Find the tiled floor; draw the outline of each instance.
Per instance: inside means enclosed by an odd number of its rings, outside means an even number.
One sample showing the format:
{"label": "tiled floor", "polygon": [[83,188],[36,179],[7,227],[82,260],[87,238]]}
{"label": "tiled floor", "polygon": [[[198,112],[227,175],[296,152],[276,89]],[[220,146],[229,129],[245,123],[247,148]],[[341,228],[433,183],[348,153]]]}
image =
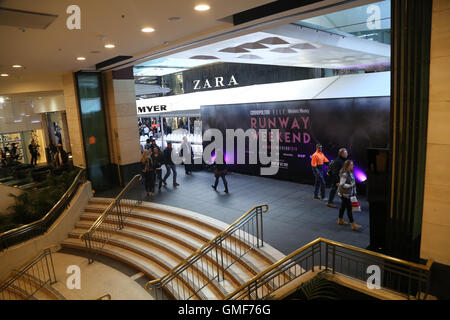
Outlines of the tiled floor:
{"label": "tiled floor", "polygon": [[[183,167],[178,167],[178,182],[180,186],[176,188],[172,187],[172,180],[169,176],[167,187],[163,187],[161,193],[155,193],[152,198],[146,200],[190,210],[219,219],[227,223],[232,223],[249,209],[258,204],[269,204],[269,210],[264,217],[264,240],[286,255],[307,243],[321,237],[364,248],[369,245],[369,220],[368,205],[361,197],[362,212],[354,213],[355,221],[362,226],[361,230],[353,232],[350,226],[341,226],[337,224],[338,210],[326,206],[324,202],[317,200],[313,200],[313,186],[261,177],[244,175],[232,173],[227,176],[230,193],[225,195],[221,180],[217,192],[210,187],[214,180],[212,172],[198,171],[189,176],[185,175]],[[114,197],[122,189],[118,188],[113,190],[97,193],[96,196],[103,197]],[[137,191],[132,193],[131,198],[137,198]],[[340,199],[336,196],[335,203],[340,205]],[[143,185],[140,193],[145,194]],[[348,220],[345,215],[344,220]]]}

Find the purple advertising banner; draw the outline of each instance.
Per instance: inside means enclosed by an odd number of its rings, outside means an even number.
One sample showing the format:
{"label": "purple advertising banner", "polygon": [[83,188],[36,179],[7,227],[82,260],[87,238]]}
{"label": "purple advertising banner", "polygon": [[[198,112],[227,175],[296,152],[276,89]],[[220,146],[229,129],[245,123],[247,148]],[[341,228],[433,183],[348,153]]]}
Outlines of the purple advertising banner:
{"label": "purple advertising banner", "polygon": [[[349,158],[355,162],[355,173],[360,182],[364,182],[367,169],[367,148],[383,148],[388,146],[389,137],[390,97],[370,97],[368,98],[354,98],[311,100],[240,104],[228,105],[202,106],[201,110],[203,131],[212,128],[219,129],[225,137],[226,129],[255,129],[258,134],[254,139],[260,139],[270,142],[273,128],[279,130],[279,168],[277,178],[306,183],[311,183],[314,179],[311,168],[310,157],[315,151],[315,145],[321,142],[325,154],[329,160],[336,159],[339,148],[346,147],[349,152]],[[260,164],[252,165],[229,165],[233,171],[251,174],[259,174]],[[260,129],[265,129],[269,132],[265,135]],[[246,151],[248,157],[248,142],[247,140]],[[269,143],[268,150],[272,149]],[[231,163],[230,159],[226,161]]]}

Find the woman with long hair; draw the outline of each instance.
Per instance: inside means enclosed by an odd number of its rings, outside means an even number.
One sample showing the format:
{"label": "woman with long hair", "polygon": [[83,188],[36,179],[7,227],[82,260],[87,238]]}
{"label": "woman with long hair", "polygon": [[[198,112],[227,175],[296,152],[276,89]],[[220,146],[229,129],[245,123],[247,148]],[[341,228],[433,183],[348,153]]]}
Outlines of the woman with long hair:
{"label": "woman with long hair", "polygon": [[339,212],[338,225],[347,225],[348,223],[343,220],[344,212],[347,209],[347,214],[353,230],[358,230],[362,227],[355,223],[353,218],[352,211],[351,197],[356,195],[356,189],[355,180],[353,172],[353,162],[350,160],[346,160],[344,163],[339,175],[340,179],[338,189],[338,194],[341,199],[341,206]]}
{"label": "woman with long hair", "polygon": [[150,197],[154,191],[155,183],[155,172],[152,155],[150,151],[145,149],[142,155],[141,162],[143,167],[142,172],[142,174],[144,178],[145,188],[147,193],[147,197]]}

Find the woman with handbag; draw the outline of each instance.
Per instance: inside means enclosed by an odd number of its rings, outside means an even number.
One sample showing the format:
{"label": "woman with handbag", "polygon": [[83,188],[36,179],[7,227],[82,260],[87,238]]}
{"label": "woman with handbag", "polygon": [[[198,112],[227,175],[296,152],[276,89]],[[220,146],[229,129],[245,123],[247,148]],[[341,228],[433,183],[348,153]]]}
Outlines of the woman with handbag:
{"label": "woman with handbag", "polygon": [[142,155],[141,162],[143,167],[142,174],[144,178],[145,188],[147,193],[147,197],[150,197],[154,191],[155,183],[155,173],[152,155],[150,151],[145,149]]}
{"label": "woman with handbag", "polygon": [[347,209],[347,214],[353,230],[359,230],[361,227],[354,222],[352,212],[352,208],[351,197],[356,195],[356,191],[355,180],[353,172],[353,162],[347,159],[344,164],[340,171],[340,180],[338,188],[338,194],[341,199],[341,206],[339,212],[338,225],[347,225],[348,223],[343,220],[344,212]]}
{"label": "woman with handbag", "polygon": [[214,173],[215,177],[215,183],[216,184],[212,185],[212,188],[217,191],[217,187],[219,182],[219,178],[222,178],[223,183],[225,187],[224,193],[229,193],[228,189],[228,185],[227,181],[225,177],[227,173],[227,166],[224,155],[222,153],[221,157],[222,159],[222,163],[218,163],[217,159],[218,159],[220,155],[217,155],[216,159],[215,160],[215,169]]}

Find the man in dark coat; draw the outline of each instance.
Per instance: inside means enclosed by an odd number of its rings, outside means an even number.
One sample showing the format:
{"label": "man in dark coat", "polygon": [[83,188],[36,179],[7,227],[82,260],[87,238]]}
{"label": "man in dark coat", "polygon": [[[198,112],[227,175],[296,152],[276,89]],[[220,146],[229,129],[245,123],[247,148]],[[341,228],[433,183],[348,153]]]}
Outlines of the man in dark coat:
{"label": "man in dark coat", "polygon": [[343,148],[341,148],[338,153],[338,156],[333,162],[332,168],[330,176],[331,183],[331,187],[329,196],[327,206],[333,208],[337,208],[337,206],[333,204],[333,202],[339,183],[340,180],[339,173],[344,163],[347,159],[348,155],[347,149]]}

